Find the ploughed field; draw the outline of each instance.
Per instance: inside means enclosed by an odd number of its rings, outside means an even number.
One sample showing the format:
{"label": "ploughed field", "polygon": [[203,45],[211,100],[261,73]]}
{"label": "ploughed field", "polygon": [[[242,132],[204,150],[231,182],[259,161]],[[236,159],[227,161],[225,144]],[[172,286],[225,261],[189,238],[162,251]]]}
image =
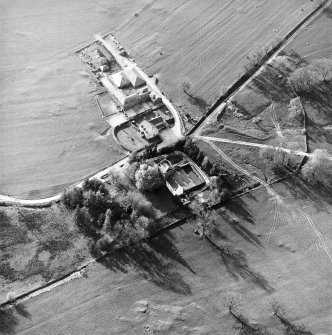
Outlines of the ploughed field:
{"label": "ploughed field", "polygon": [[160,86],[165,92],[182,111],[196,117],[201,116],[204,111],[204,103],[199,107],[191,104],[192,99],[183,92],[183,88],[192,95],[200,97],[208,104],[212,104],[243,72],[243,66],[248,55],[256,48],[268,46],[270,42],[284,36],[317,5],[317,1],[276,1],[270,2],[258,0],[251,1],[245,0],[223,0],[205,1],[193,0],[180,2],[175,0],[166,2],[159,0],[153,2],[144,8],[130,21],[125,25],[114,31],[116,35],[125,47],[148,74],[155,74],[160,80]]}
{"label": "ploughed field", "polygon": [[102,121],[94,100],[95,90],[82,64],[74,55],[74,51],[91,42],[93,34],[113,31],[144,70],[159,77],[161,87],[185,113],[201,116],[203,109],[191,105],[192,100],[181,90],[184,86],[189,93],[200,96],[211,104],[222,93],[223,89],[235,81],[248,54],[256,47],[286,33],[310,11],[318,2],[297,0],[272,2],[238,0],[205,2],[201,1],[139,1],[135,0],[119,1],[99,0],[93,3],[78,1],[35,1],[28,6],[24,1],[15,0],[1,4],[2,31],[0,63],[0,131],[1,135],[0,156],[1,160],[0,192],[6,194],[41,197],[55,194],[67,184],[83,177],[97,169],[109,164],[120,158],[122,154],[109,136],[101,136],[107,124]]}
{"label": "ploughed field", "polygon": [[84,66],[74,53],[78,49],[91,42],[95,33],[104,34],[130,19],[135,11],[149,1],[110,1],[102,0],[94,2],[78,1],[34,1],[27,5],[26,1],[15,0],[8,2],[2,2],[0,6],[1,27],[0,80],[0,193],[27,197],[38,198],[56,194],[63,188],[62,184],[73,182],[121,158],[123,153],[116,145],[111,136],[100,136],[108,125],[102,119],[94,99],[95,88],[89,81],[89,77]]}
{"label": "ploughed field", "polygon": [[[146,244],[118,252],[103,261],[88,268],[87,277],[70,282],[24,302],[25,315],[13,311],[11,329],[18,334],[56,334],[60,333],[81,334],[145,334],[151,332],[166,334],[215,334],[221,331],[226,335],[236,333],[239,327],[227,312],[224,302],[233,296],[239,307],[239,312],[248,318],[251,323],[261,324],[272,334],[283,334],[283,326],[271,313],[270,305],[275,301],[283,306],[284,314],[289,321],[297,325],[302,324],[315,334],[327,334],[331,328],[330,312],[332,263],[329,255],[332,238],[330,222],[331,204],[326,196],[307,186],[296,178],[272,186],[279,198],[272,197],[262,188],[227,203],[224,209],[217,210],[217,225],[211,239],[220,249],[211,247],[210,243],[194,234],[194,228],[190,223],[178,228]],[[238,223],[234,224],[234,217]]]}

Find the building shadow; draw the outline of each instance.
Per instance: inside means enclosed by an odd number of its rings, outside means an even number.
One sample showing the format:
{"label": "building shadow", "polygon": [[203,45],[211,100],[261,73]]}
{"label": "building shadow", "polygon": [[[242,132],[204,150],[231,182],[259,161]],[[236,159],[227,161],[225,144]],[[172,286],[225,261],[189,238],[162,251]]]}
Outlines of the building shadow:
{"label": "building shadow", "polygon": [[0,333],[8,335],[15,334],[16,332],[15,330],[19,323],[19,317],[28,318],[32,317],[23,304],[18,304],[13,306],[0,308]]}
{"label": "building shadow", "polygon": [[[193,274],[194,272],[182,258],[175,246],[170,240],[165,238],[166,239],[162,239],[163,246],[157,247],[157,241],[154,243],[142,243],[126,247],[111,253],[106,256],[99,258],[98,262],[107,268],[115,272],[120,272],[127,273],[130,269],[134,269],[136,271],[145,279],[151,282],[165,290],[169,290],[179,294],[186,295],[190,294],[191,292],[190,286],[185,282],[180,274],[176,270],[173,263],[168,260],[175,260],[189,269]],[[166,247],[171,250],[165,251]]]}
{"label": "building shadow", "polygon": [[269,293],[271,293],[275,291],[273,287],[269,283],[262,275],[256,272],[249,267],[246,256],[242,251],[234,249],[230,247],[220,247],[207,237],[205,238],[211,246],[220,256],[228,272],[235,280],[239,280],[241,278],[249,282]]}

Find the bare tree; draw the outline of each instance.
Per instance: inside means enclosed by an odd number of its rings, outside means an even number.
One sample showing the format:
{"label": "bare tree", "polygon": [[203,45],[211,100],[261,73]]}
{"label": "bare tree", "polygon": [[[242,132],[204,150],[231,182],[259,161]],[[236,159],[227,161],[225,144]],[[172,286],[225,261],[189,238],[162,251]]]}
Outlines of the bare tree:
{"label": "bare tree", "polygon": [[284,316],[285,312],[283,308],[279,303],[275,302],[273,302],[271,306],[272,308],[273,315],[277,317],[284,327],[285,333],[285,335],[313,335],[313,333],[305,329],[306,328],[302,325],[298,326],[291,322]]}
{"label": "bare tree", "polygon": [[329,159],[327,151],[322,149],[316,149],[309,158],[305,164],[302,169],[302,174],[305,179],[314,184],[318,183],[328,189],[332,188],[332,161]]}
{"label": "bare tree", "polygon": [[254,323],[256,324],[251,324],[248,319],[243,316],[238,310],[238,307],[236,302],[234,298],[230,297],[227,301],[226,299],[225,305],[227,308],[229,313],[235,320],[240,326],[240,328],[239,335],[267,335],[269,334],[261,325]]}

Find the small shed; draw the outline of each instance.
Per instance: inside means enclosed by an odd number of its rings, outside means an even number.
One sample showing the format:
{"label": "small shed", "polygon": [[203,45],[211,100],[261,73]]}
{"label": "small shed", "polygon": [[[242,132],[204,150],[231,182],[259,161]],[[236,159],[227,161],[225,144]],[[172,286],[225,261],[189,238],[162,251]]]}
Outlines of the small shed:
{"label": "small shed", "polygon": [[103,45],[99,45],[98,47],[98,51],[99,55],[103,57],[110,63],[114,60],[114,58],[110,51]]}
{"label": "small shed", "polygon": [[140,125],[140,130],[142,134],[143,134],[146,139],[152,139],[156,137],[159,133],[159,132],[156,126],[149,122],[150,121],[143,120]]}

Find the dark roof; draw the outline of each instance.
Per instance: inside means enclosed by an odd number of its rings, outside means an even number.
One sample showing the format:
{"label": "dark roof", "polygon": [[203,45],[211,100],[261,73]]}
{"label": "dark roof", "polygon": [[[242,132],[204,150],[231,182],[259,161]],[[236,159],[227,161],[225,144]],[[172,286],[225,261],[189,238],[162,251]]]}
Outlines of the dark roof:
{"label": "dark roof", "polygon": [[111,62],[114,58],[110,51],[103,45],[99,45],[98,47],[98,51],[100,55],[104,56],[107,60],[109,62]]}
{"label": "dark roof", "polygon": [[205,182],[195,173],[195,172],[189,163],[186,164],[178,168],[167,180],[167,181],[173,188],[177,188],[177,186],[181,186],[185,190],[189,190],[203,183]]}

